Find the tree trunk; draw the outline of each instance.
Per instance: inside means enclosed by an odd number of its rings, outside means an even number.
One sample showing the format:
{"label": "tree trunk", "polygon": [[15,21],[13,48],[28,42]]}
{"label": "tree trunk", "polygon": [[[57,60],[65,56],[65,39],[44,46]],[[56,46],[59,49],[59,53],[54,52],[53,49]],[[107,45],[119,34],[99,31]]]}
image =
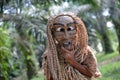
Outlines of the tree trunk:
{"label": "tree trunk", "polygon": [[36,64],[35,59],[35,55],[32,50],[31,47],[30,43],[27,41],[30,41],[26,38],[28,38],[25,34],[23,29],[21,28],[25,27],[21,24],[17,24],[19,25],[15,25],[17,26],[16,29],[18,31],[19,37],[20,37],[18,41],[19,45],[19,46],[25,57],[25,62],[27,70],[27,74],[28,80],[31,80],[37,73],[37,68],[35,62]]}
{"label": "tree trunk", "polygon": [[114,51],[111,44],[110,40],[107,34],[106,20],[106,19],[102,14],[102,10],[101,7],[97,13],[97,23],[98,21],[96,28],[97,30],[100,34],[102,38],[102,42],[101,40],[103,47],[103,51],[104,49],[105,53],[112,53]]}
{"label": "tree trunk", "polygon": [[116,31],[118,39],[118,44],[119,42],[117,50],[119,51],[119,55],[120,53],[120,23],[118,23],[114,21],[113,22],[115,26]]}
{"label": "tree trunk", "polygon": [[[28,80],[31,80],[37,73],[35,63],[32,59],[26,59],[27,68],[27,72]],[[31,55],[27,55],[27,57],[29,56]]]}
{"label": "tree trunk", "polygon": [[28,80],[31,80],[37,73],[37,69],[35,64],[35,60],[34,62],[35,58],[32,56],[34,55],[31,50],[27,50],[23,44],[19,43],[20,50],[22,51],[25,57],[25,61],[27,74]]}
{"label": "tree trunk", "polygon": [[112,48],[110,40],[106,33],[104,33],[103,35],[102,33],[103,46],[105,48],[103,48],[106,54],[109,53],[113,52],[113,48]]}

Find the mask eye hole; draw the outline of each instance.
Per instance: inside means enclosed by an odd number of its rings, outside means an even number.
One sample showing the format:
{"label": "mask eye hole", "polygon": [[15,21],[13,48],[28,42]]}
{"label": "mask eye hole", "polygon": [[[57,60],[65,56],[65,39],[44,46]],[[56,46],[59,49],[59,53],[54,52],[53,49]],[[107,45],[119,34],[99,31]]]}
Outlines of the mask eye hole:
{"label": "mask eye hole", "polygon": [[75,28],[71,26],[72,27],[68,27],[67,30],[67,31],[71,31],[75,30]]}
{"label": "mask eye hole", "polygon": [[64,29],[60,27],[55,30],[59,32],[64,32]]}

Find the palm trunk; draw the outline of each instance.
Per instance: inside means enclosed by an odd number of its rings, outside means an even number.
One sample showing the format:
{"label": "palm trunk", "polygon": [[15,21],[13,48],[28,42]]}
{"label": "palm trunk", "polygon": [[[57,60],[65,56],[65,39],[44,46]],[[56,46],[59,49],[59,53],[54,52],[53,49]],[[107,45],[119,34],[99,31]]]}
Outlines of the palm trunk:
{"label": "palm trunk", "polygon": [[103,48],[106,54],[108,53],[112,53],[114,51],[111,45],[111,43],[109,38],[105,32],[103,35],[102,33],[103,46],[105,48]]}
{"label": "palm trunk", "polygon": [[115,26],[116,31],[118,39],[118,43],[119,43],[117,50],[118,49],[120,55],[120,23],[118,23],[114,21],[113,22]]}
{"label": "palm trunk", "polygon": [[106,20],[107,19],[103,16],[101,12],[103,11],[100,9],[99,10],[97,13],[97,18],[98,22],[97,20],[98,23],[96,27],[98,32],[99,32],[102,38],[101,43],[102,41],[103,49],[105,52],[106,53],[112,53],[114,51],[109,38],[107,34]]}
{"label": "palm trunk", "polygon": [[109,11],[111,15],[110,16],[112,19],[115,26],[116,31],[118,39],[119,46],[118,47],[119,55],[120,53],[120,9],[119,11],[118,6],[116,0],[110,0],[109,3],[110,1],[109,9],[110,7],[110,11]]}
{"label": "palm trunk", "polygon": [[28,80],[31,80],[37,73],[37,68],[35,62],[35,56],[33,55],[35,55],[32,50],[31,48],[31,44],[30,46],[29,42],[26,42],[27,38],[27,37],[24,33],[22,29],[23,28],[21,24],[17,24],[19,25],[15,25],[17,26],[16,29],[17,30],[20,37],[20,39],[18,41],[20,49],[23,53],[25,57],[25,61],[26,67],[27,71],[26,69],[27,73]]}
{"label": "palm trunk", "polygon": [[36,67],[33,61],[30,59],[31,60],[26,60],[27,68],[27,72],[28,80],[30,80],[37,74],[36,70],[35,66]]}

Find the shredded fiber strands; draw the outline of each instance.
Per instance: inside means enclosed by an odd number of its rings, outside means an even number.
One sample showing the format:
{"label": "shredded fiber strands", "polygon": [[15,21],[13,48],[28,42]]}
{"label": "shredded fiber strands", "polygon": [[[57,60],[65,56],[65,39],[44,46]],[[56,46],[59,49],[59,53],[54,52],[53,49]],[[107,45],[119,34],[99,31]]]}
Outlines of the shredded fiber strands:
{"label": "shredded fiber strands", "polygon": [[[43,59],[43,66],[45,78],[45,80],[93,80],[98,77],[101,76],[101,75],[97,67],[97,64],[96,59],[92,50],[88,45],[88,37],[86,29],[84,24],[82,20],[76,16],[72,14],[62,14],[55,16],[51,17],[48,21],[47,28],[47,35],[48,45],[46,50],[44,54],[42,55]],[[74,59],[75,61],[83,66],[85,66],[87,69],[92,75],[92,77],[89,77],[81,73],[81,72],[68,62],[66,60],[63,56],[62,53],[61,47],[57,43],[53,35],[53,33],[52,29],[53,29],[56,27],[53,25],[55,21],[55,19],[60,17],[60,20],[62,16],[66,16],[70,17],[74,20],[76,29],[76,35],[75,39],[76,44],[74,50]]]}

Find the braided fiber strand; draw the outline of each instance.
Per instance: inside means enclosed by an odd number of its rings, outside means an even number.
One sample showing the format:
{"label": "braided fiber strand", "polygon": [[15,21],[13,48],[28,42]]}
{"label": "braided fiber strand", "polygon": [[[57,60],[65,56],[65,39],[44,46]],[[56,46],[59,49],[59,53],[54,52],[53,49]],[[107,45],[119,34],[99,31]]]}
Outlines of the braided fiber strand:
{"label": "braided fiber strand", "polygon": [[[49,51],[50,49],[49,53],[50,52],[47,57],[51,58],[50,59],[50,61],[48,58],[48,63],[51,63],[49,65],[49,69],[52,69],[50,70],[53,75],[53,79],[58,80],[64,80],[64,79],[61,73],[62,73],[60,67],[59,61],[58,58],[57,51],[54,41],[52,37],[52,36],[51,32],[52,34],[51,29],[50,27],[54,25],[51,23],[54,21],[50,20],[49,19],[48,25],[49,27],[47,27],[47,33],[49,37],[48,40]],[[51,53],[51,54],[50,55],[50,53]]]}

